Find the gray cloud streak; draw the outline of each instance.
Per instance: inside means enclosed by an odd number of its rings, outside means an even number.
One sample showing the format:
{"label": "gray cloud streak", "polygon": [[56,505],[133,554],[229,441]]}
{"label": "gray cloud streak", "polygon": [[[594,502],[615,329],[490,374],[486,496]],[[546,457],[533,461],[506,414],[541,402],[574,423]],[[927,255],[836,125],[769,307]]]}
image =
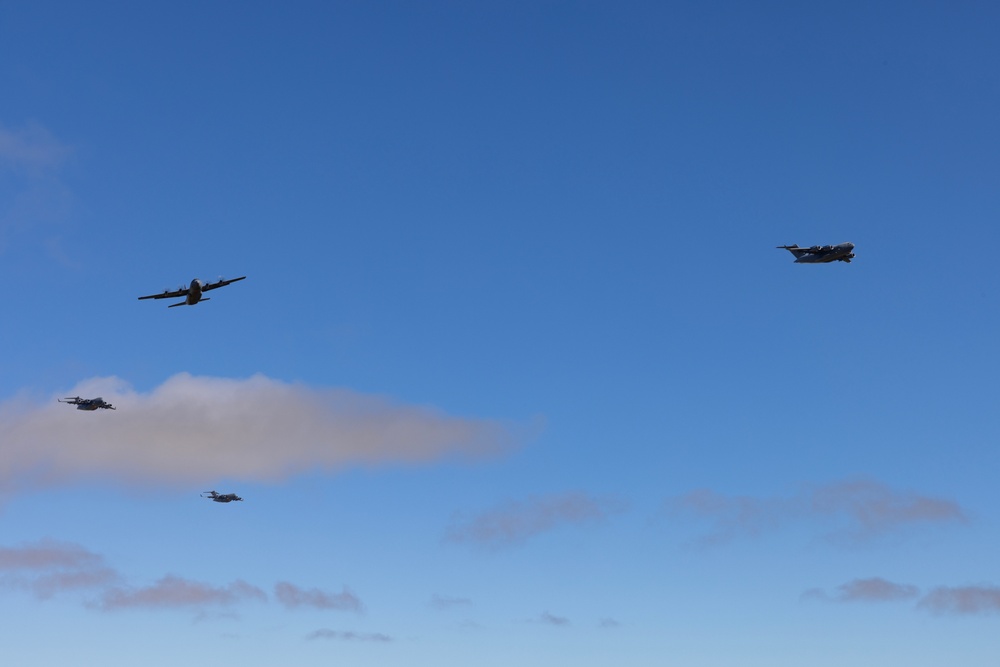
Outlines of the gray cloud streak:
{"label": "gray cloud streak", "polygon": [[447,539],[454,542],[477,544],[495,548],[519,544],[531,537],[556,528],[560,525],[599,521],[613,513],[623,511],[624,507],[620,501],[595,498],[585,493],[577,492],[538,498],[534,496],[523,502],[512,502],[469,518],[458,518],[448,530]]}
{"label": "gray cloud streak", "polygon": [[918,603],[919,607],[938,614],[978,615],[983,614],[1000,614],[1000,587],[992,585],[975,585],[958,587],[939,587],[932,590]]}
{"label": "gray cloud streak", "polygon": [[267,596],[262,590],[241,580],[237,580],[229,585],[218,587],[172,575],[167,575],[151,586],[140,588],[112,588],[105,591],[96,607],[106,611],[131,608],[144,608],[148,609],[165,608],[194,607],[209,605],[229,605],[247,600],[267,601]]}
{"label": "gray cloud streak", "polygon": [[737,537],[756,536],[766,531],[797,520],[825,520],[841,526],[832,536],[854,541],[861,541],[878,537],[911,525],[957,523],[967,521],[961,506],[952,501],[894,490],[878,482],[870,480],[847,480],[823,486],[807,488],[795,496],[784,498],[758,498],[746,496],[725,496],[704,488],[667,501],[665,508],[668,515],[704,519],[713,523],[713,530],[699,541],[705,545],[721,544]]}
{"label": "gray cloud streak", "polygon": [[7,587],[24,588],[31,590],[39,599],[46,599],[63,592],[106,586],[119,580],[118,573],[105,564],[102,557],[89,551],[78,545],[47,540],[43,540],[18,547],[0,547],[0,581]]}
{"label": "gray cloud streak", "polygon": [[256,481],[277,481],[308,470],[333,470],[354,465],[423,463],[449,456],[479,457],[502,451],[514,441],[510,432],[495,422],[447,416],[431,408],[403,405],[381,397],[340,389],[320,389],[282,382],[259,375],[244,379],[197,377],[184,373],[172,377],[149,393],[137,393],[118,378],[100,378],[84,382],[61,395],[101,396],[116,406],[116,411],[82,412],[53,400],[39,407],[16,399],[0,404],[0,486],[21,490],[97,477],[131,483],[182,485],[209,483],[223,477]]}
{"label": "gray cloud streak", "polygon": [[[129,609],[173,609],[229,606],[252,601],[268,603],[268,595],[258,587],[241,580],[218,586],[173,575],[166,575],[150,586],[135,587],[121,584],[122,576],[106,564],[104,558],[77,544],[45,540],[14,547],[0,547],[0,585],[9,589],[26,589],[42,600],[61,593],[91,589],[98,597],[86,604],[91,608],[106,611]],[[361,612],[365,607],[358,596],[345,587],[339,594],[315,588],[305,589],[283,580],[274,586],[276,600],[287,608],[308,608]]]}
{"label": "gray cloud streak", "polygon": [[836,593],[831,596],[819,589],[813,589],[804,593],[802,597],[811,598],[829,599],[840,602],[884,602],[899,601],[916,598],[919,594],[919,590],[916,586],[891,582],[879,577],[861,579],[855,579],[837,587]]}
{"label": "gray cloud streak", "polygon": [[[955,587],[940,586],[931,590],[916,603],[916,607],[940,615],[979,615],[1000,614],[1000,586],[982,584]],[[920,591],[916,586],[891,582],[878,577],[863,579],[856,579],[839,586],[831,596],[821,589],[811,589],[802,594],[803,599],[815,599],[839,602],[887,602],[911,600],[919,597]]]}
{"label": "gray cloud streak", "polygon": [[340,593],[331,593],[316,589],[305,590],[287,582],[279,582],[275,587],[275,596],[283,605],[289,608],[308,607],[319,609],[342,610],[360,612],[364,609],[359,597],[345,587]]}
{"label": "gray cloud streak", "polygon": [[570,622],[568,618],[554,615],[546,611],[539,616],[539,621],[544,624],[560,627],[569,625]]}
{"label": "gray cloud streak", "polygon": [[0,570],[48,570],[53,568],[84,569],[102,563],[102,557],[76,544],[59,542],[52,540],[42,540],[37,542],[24,545],[20,547],[0,547]]}
{"label": "gray cloud streak", "polygon": [[362,633],[350,631],[339,631],[328,629],[319,629],[306,636],[306,640],[315,640],[319,639],[347,641],[355,641],[385,643],[391,642],[392,638],[388,635],[381,633]]}
{"label": "gray cloud streak", "polygon": [[430,604],[434,609],[444,610],[462,606],[469,606],[472,604],[472,600],[468,598],[458,597],[443,596],[436,594],[432,596]]}

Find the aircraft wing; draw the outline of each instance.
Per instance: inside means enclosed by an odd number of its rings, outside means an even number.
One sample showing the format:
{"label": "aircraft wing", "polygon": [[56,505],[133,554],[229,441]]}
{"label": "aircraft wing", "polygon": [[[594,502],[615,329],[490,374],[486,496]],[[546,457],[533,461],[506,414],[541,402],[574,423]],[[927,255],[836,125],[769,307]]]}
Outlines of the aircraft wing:
{"label": "aircraft wing", "polygon": [[189,292],[189,288],[185,288],[173,291],[165,290],[164,292],[156,294],[138,297],[139,300],[148,299],[174,298],[176,297],[187,296]]}
{"label": "aircraft wing", "polygon": [[208,291],[214,289],[225,286],[238,281],[242,280],[246,278],[246,275],[238,278],[227,280],[220,280],[214,283],[205,284],[202,288],[202,292]]}

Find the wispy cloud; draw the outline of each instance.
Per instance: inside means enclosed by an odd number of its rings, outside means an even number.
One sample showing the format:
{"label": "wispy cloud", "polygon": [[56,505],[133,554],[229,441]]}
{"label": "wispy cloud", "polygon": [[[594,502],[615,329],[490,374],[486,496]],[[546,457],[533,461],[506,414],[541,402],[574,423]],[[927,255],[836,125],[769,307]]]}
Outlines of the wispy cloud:
{"label": "wispy cloud", "polygon": [[46,238],[35,240],[51,250],[59,261],[69,261],[62,252],[53,227],[68,218],[73,204],[73,197],[57,175],[59,169],[71,153],[71,149],[57,139],[39,123],[30,123],[19,129],[10,129],[0,124],[0,254],[18,233],[37,228],[46,229]]}
{"label": "wispy cloud", "polygon": [[[123,578],[119,572],[106,564],[104,557],[76,544],[46,539],[16,547],[0,547],[0,586],[9,589],[26,589],[42,600],[58,593],[89,590],[97,597],[85,603],[87,607],[103,611],[174,609],[193,609],[199,612],[196,622],[211,618],[237,618],[233,612],[208,612],[210,608],[229,607],[249,602],[268,603],[269,597],[261,588],[242,580],[219,586],[174,575],[164,576],[150,586],[133,586],[122,583]],[[275,599],[288,609],[300,608],[327,609],[360,612],[365,608],[358,596],[346,587],[337,594],[314,588],[302,588],[285,580],[274,585]]]}
{"label": "wispy cloud", "polygon": [[597,498],[581,492],[542,497],[532,497],[522,502],[511,501],[506,504],[471,517],[458,517],[448,530],[447,539],[454,542],[477,544],[495,548],[519,544],[532,537],[566,524],[575,524],[598,521],[624,509],[624,504],[618,500]]}
{"label": "wispy cloud", "polygon": [[275,595],[279,602],[289,608],[309,607],[319,609],[341,610],[359,612],[363,610],[363,606],[359,598],[352,592],[344,587],[341,593],[330,593],[315,588],[306,590],[287,582],[279,582],[275,587]]}
{"label": "wispy cloud", "polygon": [[40,598],[48,598],[63,592],[102,587],[114,583],[120,578],[117,572],[106,565],[102,557],[77,544],[43,540],[18,547],[0,547],[0,581],[9,587],[27,588]]}
{"label": "wispy cloud", "polygon": [[239,580],[228,585],[219,587],[204,583],[193,581],[172,575],[167,575],[151,586],[142,588],[129,588],[117,587],[106,590],[96,606],[103,610],[108,611],[131,608],[159,609],[166,608],[199,607],[209,605],[228,605],[248,600],[267,601],[267,596],[260,588]]}
{"label": "wispy cloud", "polygon": [[388,635],[381,633],[362,633],[350,631],[340,631],[328,629],[319,629],[306,636],[306,640],[316,640],[321,639],[328,640],[351,641],[386,643],[391,642],[392,638]]}
{"label": "wispy cloud", "polygon": [[794,521],[827,521],[835,526],[832,537],[854,541],[861,541],[879,537],[912,525],[956,523],[966,521],[966,516],[960,506],[953,501],[894,490],[874,480],[846,480],[819,487],[808,487],[796,495],[782,498],[761,498],[746,496],[725,496],[704,488],[667,501],[665,507],[667,514],[676,517],[691,517],[711,521],[713,528],[700,542],[705,545],[719,544],[738,537],[751,537]]}
{"label": "wispy cloud", "polygon": [[259,375],[244,379],[197,377],[182,372],[146,394],[135,391],[119,378],[99,378],[83,382],[59,396],[101,396],[116,406],[117,411],[80,412],[53,399],[42,406],[14,398],[0,405],[0,487],[23,490],[48,484],[70,483],[90,476],[127,482],[172,485],[211,483],[222,477],[259,481],[276,481],[308,470],[335,470],[346,466],[429,462],[447,456],[477,457],[498,452],[514,442],[510,431],[495,422],[449,416],[430,408],[400,404],[385,398],[342,389],[318,388],[283,382]]}
{"label": "wispy cloud", "polygon": [[992,585],[977,585],[957,587],[939,587],[932,590],[920,600],[918,607],[940,614],[956,614],[965,615],[996,614],[1000,613],[1000,587]]}
{"label": "wispy cloud", "polygon": [[38,542],[28,544],[18,547],[0,547],[0,570],[45,570],[53,568],[59,568],[78,569],[90,567],[102,561],[102,557],[77,544],[60,542],[52,540],[43,540]]}
{"label": "wispy cloud", "polygon": [[539,617],[539,622],[546,625],[557,626],[557,627],[566,626],[570,624],[569,618],[554,615],[545,610]]}
{"label": "wispy cloud", "polygon": [[609,629],[614,629],[620,627],[621,623],[615,619],[606,617],[601,619],[598,624],[600,628]]}
{"label": "wispy cloud", "polygon": [[0,124],[0,166],[9,169],[36,172],[60,166],[71,152],[70,148],[55,138],[51,132],[37,122],[32,122],[19,129],[9,129]]}
{"label": "wispy cloud", "polygon": [[880,483],[870,480],[847,480],[810,490],[808,496],[811,502],[810,512],[821,515],[846,516],[854,525],[853,530],[861,537],[881,534],[907,524],[926,523],[936,523],[966,520],[965,514],[955,502],[912,493],[893,490]]}
{"label": "wispy cloud", "polygon": [[430,602],[430,606],[439,610],[445,610],[460,607],[470,606],[472,603],[472,599],[461,597],[453,597],[434,594]]}
{"label": "wispy cloud", "polygon": [[[1000,586],[983,584],[956,587],[940,586],[931,590],[916,603],[917,608],[940,614],[971,615],[1000,614]],[[834,593],[829,594],[821,589],[811,589],[802,594],[803,599],[817,599],[838,602],[893,602],[917,599],[920,595],[919,588],[913,585],[896,583],[877,577],[864,579],[856,579],[839,586]]]}
{"label": "wispy cloud", "polygon": [[802,595],[806,598],[812,598],[827,599],[842,602],[888,602],[915,599],[919,594],[919,590],[916,586],[896,583],[877,577],[862,579],[855,579],[837,587],[836,592],[830,595],[820,589],[811,589]]}

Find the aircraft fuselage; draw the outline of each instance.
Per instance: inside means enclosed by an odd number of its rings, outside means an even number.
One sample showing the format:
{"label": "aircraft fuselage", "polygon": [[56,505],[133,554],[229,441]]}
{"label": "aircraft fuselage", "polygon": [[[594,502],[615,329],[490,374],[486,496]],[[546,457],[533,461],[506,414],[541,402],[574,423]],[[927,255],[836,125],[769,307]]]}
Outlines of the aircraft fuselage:
{"label": "aircraft fuselage", "polygon": [[814,246],[807,248],[800,248],[797,246],[781,246],[779,247],[789,250],[796,258],[793,263],[828,263],[836,261],[842,261],[848,263],[855,257],[853,252],[855,247],[853,243],[848,242],[832,246]]}
{"label": "aircraft fuselage", "polygon": [[186,297],[186,301],[187,305],[193,305],[199,302],[202,297],[202,282],[198,279],[193,279],[190,284],[189,291]]}

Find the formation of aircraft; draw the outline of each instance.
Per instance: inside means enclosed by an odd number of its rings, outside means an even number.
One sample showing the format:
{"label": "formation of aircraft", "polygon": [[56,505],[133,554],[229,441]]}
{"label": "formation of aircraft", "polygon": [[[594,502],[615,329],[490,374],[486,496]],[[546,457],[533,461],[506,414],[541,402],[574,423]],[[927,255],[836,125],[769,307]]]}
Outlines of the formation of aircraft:
{"label": "formation of aircraft", "polygon": [[796,258],[794,263],[827,263],[835,261],[851,262],[855,255],[853,251],[856,246],[852,243],[848,242],[836,245],[814,246],[807,248],[800,248],[797,244],[777,246],[777,248],[789,250]]}
{"label": "formation of aircraft", "polygon": [[174,291],[166,290],[162,293],[138,297],[139,300],[150,299],[161,299],[168,298],[185,297],[185,300],[168,306],[170,308],[185,305],[194,305],[201,301],[207,301],[211,298],[203,298],[202,294],[207,291],[223,287],[246,278],[246,275],[238,278],[227,280],[220,279],[214,283],[203,284],[199,279],[193,279],[188,287],[181,287]]}
{"label": "formation of aircraft", "polygon": [[244,500],[235,493],[223,494],[219,494],[213,490],[211,491],[207,491],[202,494],[202,497],[206,497],[214,501],[214,502],[227,503],[234,501],[242,501]]}
{"label": "formation of aircraft", "polygon": [[105,401],[100,397],[89,399],[84,399],[77,396],[64,399],[56,399],[60,402],[76,405],[78,410],[90,411],[94,411],[98,409],[107,409],[116,410],[113,406]]}
{"label": "formation of aircraft", "polygon": [[[184,301],[167,306],[195,305],[200,301],[211,300],[207,298],[203,298],[202,294],[207,291],[228,285],[246,278],[246,275],[237,278],[228,280],[220,279],[214,283],[203,284],[199,279],[194,279],[187,288],[182,287],[175,291],[165,290],[163,293],[139,297],[139,300],[184,297]],[[102,397],[92,398],[83,398],[77,396],[56,400],[76,406],[78,410],[93,411],[100,409],[108,409],[115,410],[114,406],[104,401]],[[235,493],[220,494],[213,490],[204,493],[201,497],[207,497],[215,502],[224,503],[244,500]]]}
{"label": "formation of aircraft", "polygon": [[[835,261],[850,263],[854,256],[854,244],[849,242],[836,245],[814,246],[802,248],[795,244],[779,246],[777,248],[789,250],[795,257],[795,263],[827,263]],[[246,275],[238,278],[227,280],[220,279],[214,283],[203,284],[198,278],[194,279],[187,288],[182,287],[174,291],[166,290],[162,293],[138,297],[140,300],[185,297],[183,301],[168,306],[194,305],[201,301],[211,300],[202,296],[204,292],[231,284],[246,278]],[[85,399],[78,396],[59,401],[76,405],[78,410],[116,409],[105,401],[101,398]],[[220,494],[213,490],[204,492],[201,496],[220,503],[227,503],[244,500],[235,493]]]}

